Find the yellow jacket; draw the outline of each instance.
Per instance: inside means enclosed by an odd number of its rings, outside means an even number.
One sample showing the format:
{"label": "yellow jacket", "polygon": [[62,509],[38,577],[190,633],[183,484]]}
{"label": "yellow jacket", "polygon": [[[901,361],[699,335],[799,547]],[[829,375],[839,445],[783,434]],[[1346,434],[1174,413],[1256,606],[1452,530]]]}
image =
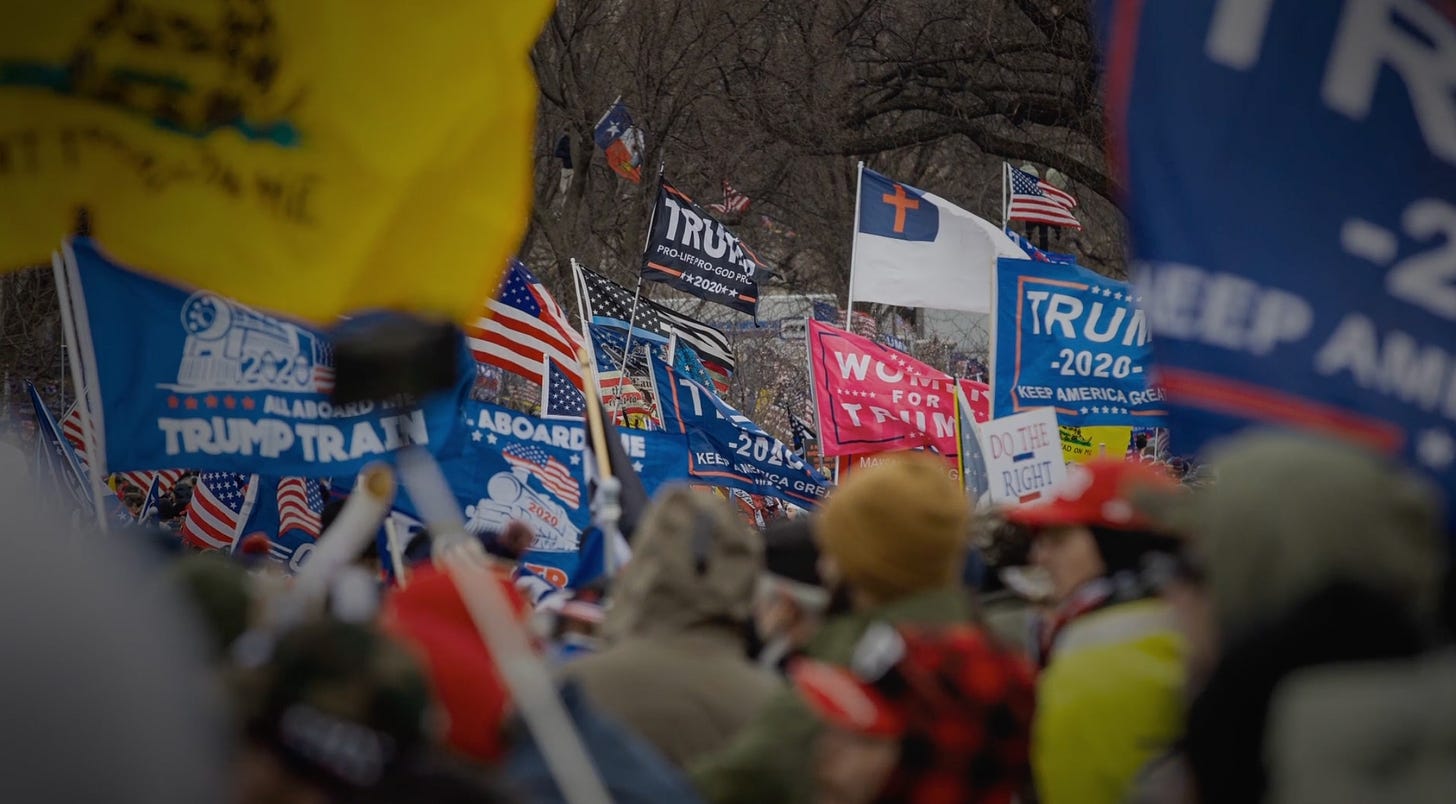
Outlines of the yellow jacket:
{"label": "yellow jacket", "polygon": [[1114,605],[1087,615],[1066,626],[1054,647],[1051,662],[1038,681],[1037,712],[1033,727],[1032,759],[1035,782],[1042,804],[1120,804],[1142,766],[1165,750],[1183,731],[1184,689],[1183,641],[1174,628],[1170,610],[1159,600],[1143,600]]}

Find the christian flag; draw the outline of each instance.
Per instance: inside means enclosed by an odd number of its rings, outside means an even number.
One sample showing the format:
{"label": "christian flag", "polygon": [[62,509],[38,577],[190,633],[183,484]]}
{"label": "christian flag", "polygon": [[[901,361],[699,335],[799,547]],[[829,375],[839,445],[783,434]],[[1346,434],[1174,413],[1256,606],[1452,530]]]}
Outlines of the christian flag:
{"label": "christian flag", "polygon": [[997,226],[927,192],[862,167],[851,273],[851,299],[897,305],[989,313],[992,306],[991,271],[998,257],[1025,259],[1026,255]]}

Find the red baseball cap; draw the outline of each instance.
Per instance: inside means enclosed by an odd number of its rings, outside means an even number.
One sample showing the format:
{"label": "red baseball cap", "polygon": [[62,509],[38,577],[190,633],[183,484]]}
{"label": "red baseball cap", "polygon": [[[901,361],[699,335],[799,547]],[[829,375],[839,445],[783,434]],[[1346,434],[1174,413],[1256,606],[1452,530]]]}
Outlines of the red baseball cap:
{"label": "red baseball cap", "polygon": [[1117,530],[1157,530],[1157,525],[1134,501],[1139,495],[1148,493],[1172,495],[1181,489],[1176,481],[1161,467],[1136,461],[1101,458],[1083,464],[1069,465],[1067,478],[1054,490],[1054,495],[1049,499],[1012,508],[1006,512],[1006,519],[1013,524],[1031,528],[1042,528],[1077,525],[1094,526]]}

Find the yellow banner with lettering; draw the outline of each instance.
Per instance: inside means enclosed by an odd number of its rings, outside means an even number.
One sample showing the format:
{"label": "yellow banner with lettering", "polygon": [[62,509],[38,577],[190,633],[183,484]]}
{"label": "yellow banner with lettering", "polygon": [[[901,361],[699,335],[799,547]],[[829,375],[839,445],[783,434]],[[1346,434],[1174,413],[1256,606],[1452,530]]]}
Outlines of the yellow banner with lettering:
{"label": "yellow banner with lettering", "polygon": [[1059,426],[1064,459],[1068,462],[1084,463],[1102,455],[1104,446],[1107,457],[1123,458],[1131,442],[1131,426],[1091,426],[1081,427]]}
{"label": "yellow banner with lettering", "polygon": [[555,4],[550,0],[469,0],[424,4],[398,0],[57,0],[8,6],[0,30],[0,270],[47,263],[85,208],[95,240],[120,262],[182,284],[207,287],[246,303],[322,323],[351,310],[386,306],[464,320],[477,314],[523,235],[530,210],[536,88],[528,53]]}

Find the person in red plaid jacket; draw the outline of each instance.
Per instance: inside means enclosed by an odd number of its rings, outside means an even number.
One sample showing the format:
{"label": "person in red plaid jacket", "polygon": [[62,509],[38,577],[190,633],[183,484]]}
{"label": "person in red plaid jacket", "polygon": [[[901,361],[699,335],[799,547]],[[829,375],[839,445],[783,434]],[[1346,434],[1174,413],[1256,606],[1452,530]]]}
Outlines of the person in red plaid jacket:
{"label": "person in red plaid jacket", "polygon": [[819,738],[813,768],[817,801],[836,804],[860,804],[880,801],[913,804],[1009,804],[1030,782],[1030,735],[1034,704],[1033,670],[1027,661],[1003,648],[982,629],[966,624],[933,629],[877,624],[866,631],[848,668],[805,659],[795,663],[790,673],[796,689],[810,708],[829,726]]}

